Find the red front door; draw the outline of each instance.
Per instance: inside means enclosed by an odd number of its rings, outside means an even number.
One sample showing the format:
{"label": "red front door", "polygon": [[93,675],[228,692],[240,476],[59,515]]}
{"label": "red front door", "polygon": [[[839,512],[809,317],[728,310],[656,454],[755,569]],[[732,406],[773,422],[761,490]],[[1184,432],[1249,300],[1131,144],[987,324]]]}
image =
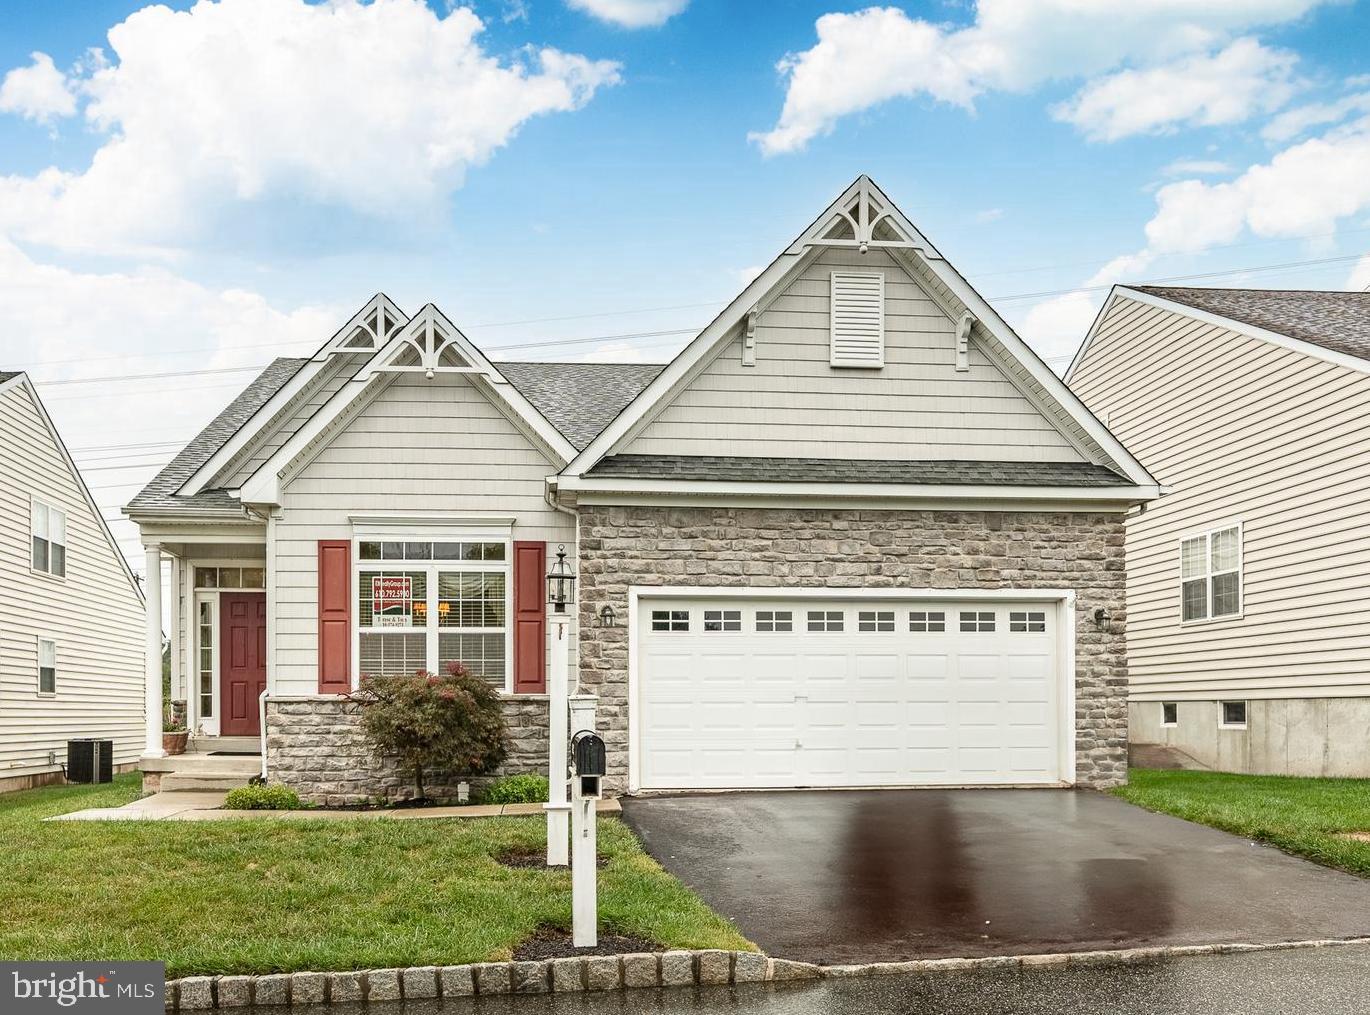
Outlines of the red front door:
{"label": "red front door", "polygon": [[266,602],[264,593],[220,593],[221,736],[255,736],[260,734],[259,697],[266,687]]}

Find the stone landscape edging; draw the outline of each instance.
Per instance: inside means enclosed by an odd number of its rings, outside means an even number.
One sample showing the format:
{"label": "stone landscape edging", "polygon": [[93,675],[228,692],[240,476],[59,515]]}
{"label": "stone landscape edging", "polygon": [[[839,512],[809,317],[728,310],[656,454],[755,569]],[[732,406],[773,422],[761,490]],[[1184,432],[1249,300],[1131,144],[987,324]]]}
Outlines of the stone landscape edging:
{"label": "stone landscape edging", "polygon": [[665,952],[350,971],[184,977],[166,982],[166,1009],[192,1011],[260,1006],[383,1001],[488,995],[564,993],[662,987],[704,986],[963,971],[977,969],[1040,967],[1062,965],[1126,965],[1177,957],[1361,945],[1370,944],[1370,937],[1263,943],[1237,943],[1144,947],[1113,950],[917,960],[828,966],[769,957],[759,952],[715,950],[674,950]]}

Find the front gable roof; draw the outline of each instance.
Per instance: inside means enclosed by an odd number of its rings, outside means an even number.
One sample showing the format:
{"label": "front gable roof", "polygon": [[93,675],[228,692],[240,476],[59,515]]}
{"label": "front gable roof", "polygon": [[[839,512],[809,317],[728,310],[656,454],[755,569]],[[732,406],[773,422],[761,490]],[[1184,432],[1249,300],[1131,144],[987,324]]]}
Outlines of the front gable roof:
{"label": "front gable roof", "polygon": [[586,480],[594,481],[596,464],[607,457],[623,455],[642,426],[700,374],[725,344],[737,338],[824,248],[884,249],[918,281],[979,347],[1088,461],[1119,473],[1129,485],[1154,496],[1155,480],[1001,318],[867,176],[859,177],[682,351],[605,429],[571,461],[557,482],[562,489],[586,488]]}

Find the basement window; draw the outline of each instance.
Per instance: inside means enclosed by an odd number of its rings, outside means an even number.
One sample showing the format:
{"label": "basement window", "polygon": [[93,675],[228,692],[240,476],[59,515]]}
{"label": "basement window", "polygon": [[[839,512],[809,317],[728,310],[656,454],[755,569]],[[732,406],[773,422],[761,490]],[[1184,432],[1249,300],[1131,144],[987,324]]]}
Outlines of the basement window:
{"label": "basement window", "polygon": [[1161,709],[1162,713],[1161,726],[1164,728],[1172,728],[1178,726],[1178,704],[1175,702],[1161,702]]}
{"label": "basement window", "polygon": [[1220,708],[1219,725],[1221,729],[1247,729],[1247,701],[1223,701],[1219,703]]}

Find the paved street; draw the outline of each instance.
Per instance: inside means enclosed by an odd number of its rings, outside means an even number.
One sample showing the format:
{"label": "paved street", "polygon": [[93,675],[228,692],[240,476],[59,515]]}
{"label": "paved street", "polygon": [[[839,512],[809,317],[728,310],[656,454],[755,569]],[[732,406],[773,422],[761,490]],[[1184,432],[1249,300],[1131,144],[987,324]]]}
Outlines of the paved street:
{"label": "paved street", "polygon": [[[828,981],[807,985],[780,985],[488,998],[328,1008],[327,1015],[680,1015],[697,1012],[721,1012],[736,1015],[1036,1015],[1336,1015],[1354,1015],[1370,1010],[1370,947],[1342,947],[1189,958],[1129,967],[1064,967]],[[257,1009],[244,1015],[279,1015],[279,1009]]]}

